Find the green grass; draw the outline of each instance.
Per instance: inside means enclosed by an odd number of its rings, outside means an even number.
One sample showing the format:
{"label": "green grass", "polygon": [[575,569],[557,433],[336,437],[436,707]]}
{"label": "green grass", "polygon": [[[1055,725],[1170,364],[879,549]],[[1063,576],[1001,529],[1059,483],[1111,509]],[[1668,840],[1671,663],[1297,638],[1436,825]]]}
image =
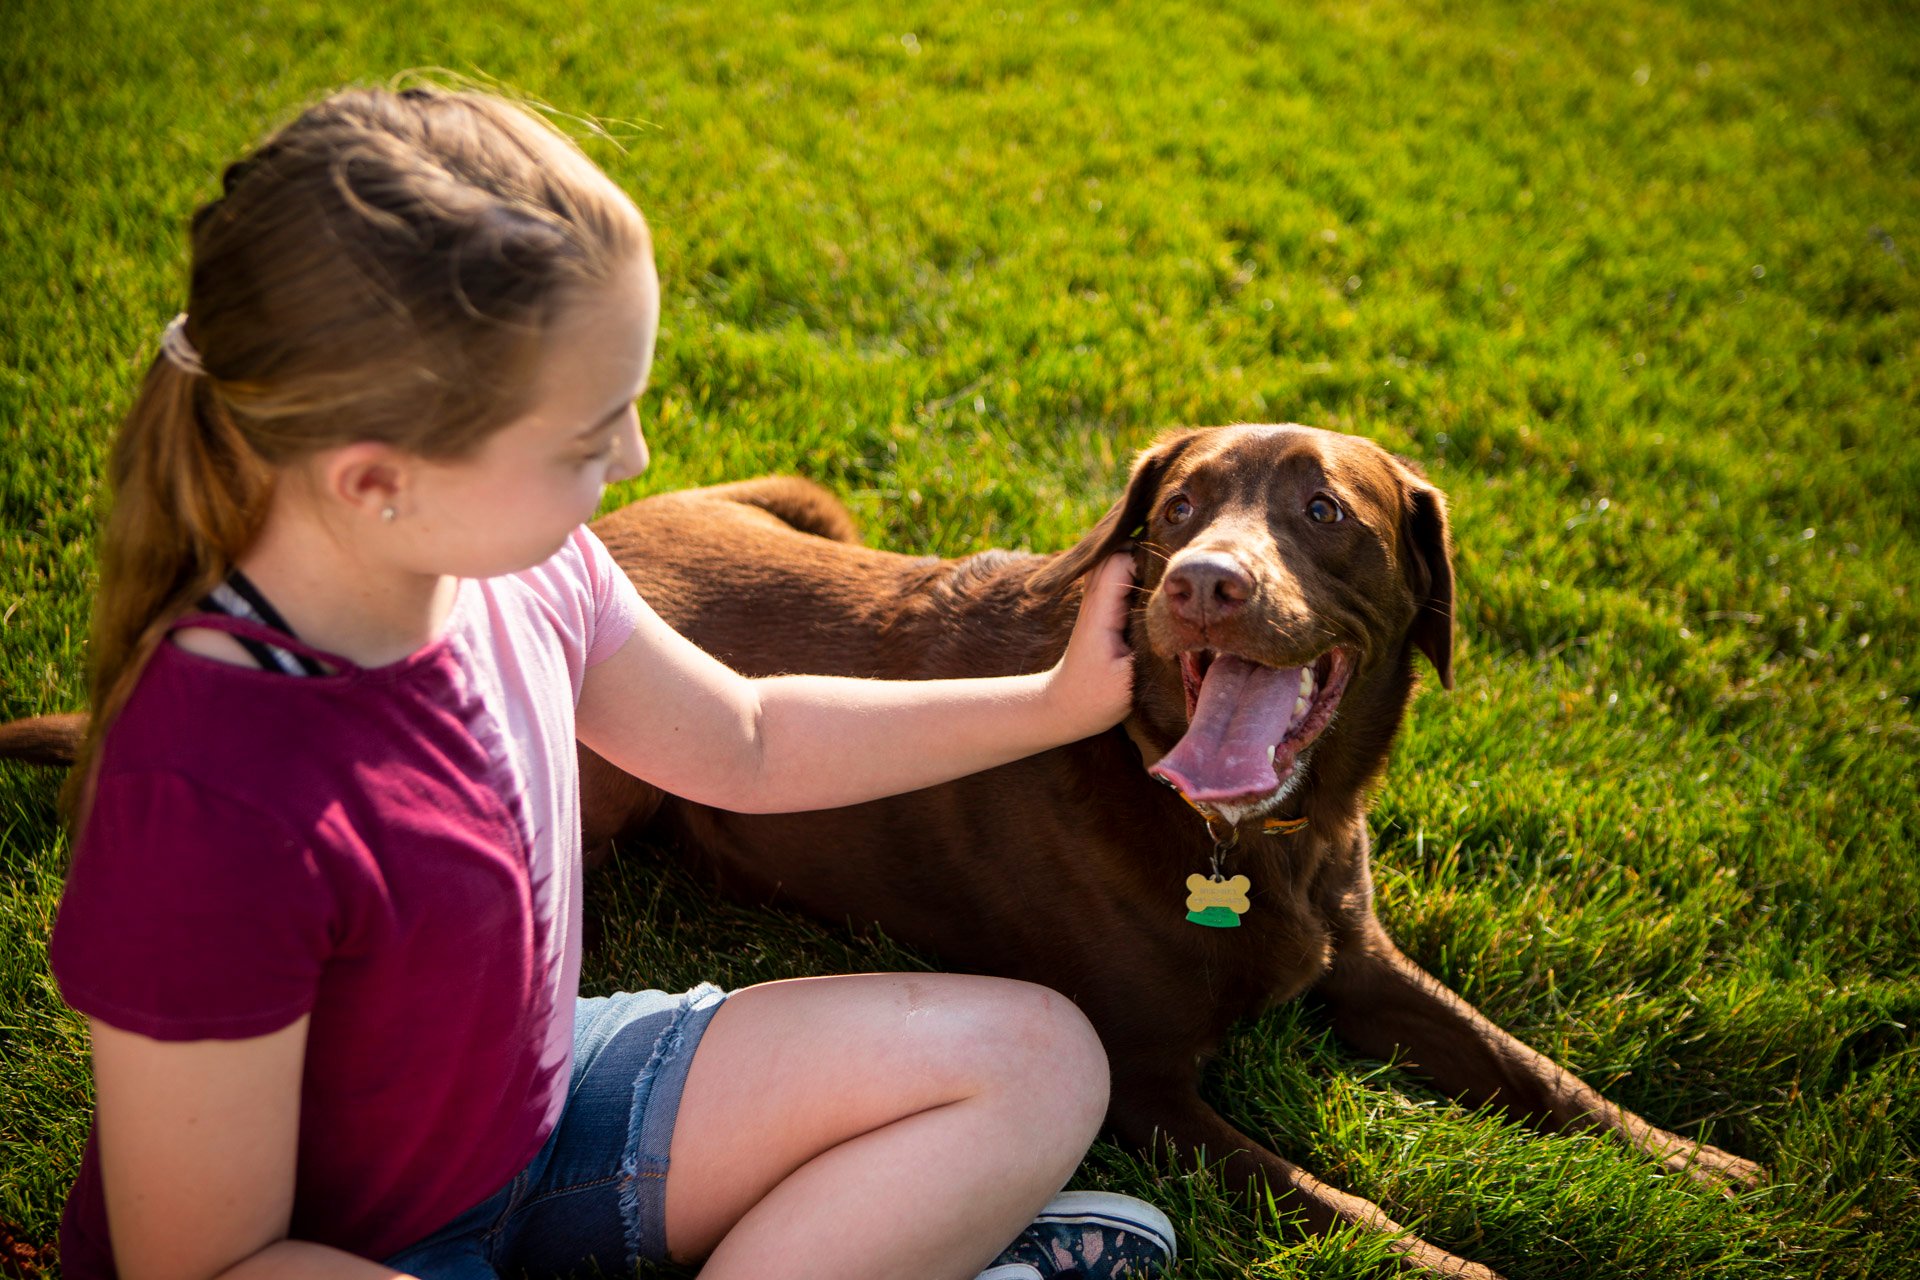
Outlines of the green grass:
{"label": "green grass", "polygon": [[[1458,688],[1422,692],[1375,809],[1382,914],[1412,955],[1503,1023],[1653,1120],[1765,1162],[1775,1181],[1736,1203],[1664,1177],[1612,1143],[1540,1136],[1448,1104],[1396,1069],[1343,1051],[1311,1008],[1282,1008],[1240,1029],[1208,1087],[1227,1114],[1336,1183],[1381,1201],[1444,1244],[1520,1277],[1893,1277],[1920,1274],[1920,803],[1915,792],[1920,478],[1920,27],[1909,4],[1498,4],[939,5],[907,21],[874,4],[795,18],[769,8],[600,3],[171,5],[24,0],[0,29],[0,703],[8,717],[79,707],[102,458],[139,369],[184,296],[183,222],[228,159],[324,88],[432,63],[493,77],[572,112],[628,122],[591,149],[653,220],[667,295],[659,363],[643,412],[657,465],[609,499],[781,469],[815,476],[845,495],[880,545],[941,553],[1066,545],[1116,493],[1128,455],[1168,424],[1291,419],[1363,433],[1421,461],[1450,495],[1460,556]],[[0,786],[0,1217],[47,1238],[85,1133],[85,1035],[47,977],[44,946],[68,853],[53,818],[54,777],[6,766]],[[659,850],[633,849],[591,889],[606,939],[586,975],[593,990],[926,963],[887,946],[718,902]],[[1298,1243],[1196,1174],[1099,1146],[1083,1177],[1166,1204],[1190,1245],[1183,1276],[1373,1276],[1379,1251],[1363,1240]]]}

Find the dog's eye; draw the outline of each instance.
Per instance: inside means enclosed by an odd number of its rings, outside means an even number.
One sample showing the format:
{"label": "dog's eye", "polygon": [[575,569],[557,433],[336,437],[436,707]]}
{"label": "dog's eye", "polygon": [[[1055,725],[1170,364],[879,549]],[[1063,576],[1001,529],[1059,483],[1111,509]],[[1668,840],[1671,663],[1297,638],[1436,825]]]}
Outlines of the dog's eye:
{"label": "dog's eye", "polygon": [[1184,496],[1175,496],[1166,505],[1163,511],[1163,516],[1167,524],[1174,525],[1182,523],[1188,519],[1193,513],[1193,507]]}
{"label": "dog's eye", "polygon": [[1322,493],[1314,495],[1307,505],[1306,512],[1314,522],[1329,524],[1343,520],[1345,514],[1338,502],[1328,495]]}

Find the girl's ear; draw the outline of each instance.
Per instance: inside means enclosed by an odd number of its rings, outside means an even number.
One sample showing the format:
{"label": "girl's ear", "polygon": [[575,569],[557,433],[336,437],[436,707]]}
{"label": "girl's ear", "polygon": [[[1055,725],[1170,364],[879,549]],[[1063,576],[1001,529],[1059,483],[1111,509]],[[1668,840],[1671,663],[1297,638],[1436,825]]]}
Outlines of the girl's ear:
{"label": "girl's ear", "polygon": [[1204,428],[1168,432],[1136,457],[1126,492],[1075,546],[1056,555],[1028,581],[1028,592],[1056,597],[1128,543],[1141,536],[1166,473],[1178,458],[1208,431]]}
{"label": "girl's ear", "polygon": [[1417,648],[1429,658],[1444,688],[1451,690],[1455,599],[1450,534],[1443,493],[1425,481],[1415,466],[1401,459],[1405,497],[1401,521],[1401,555],[1417,612],[1407,634]]}
{"label": "girl's ear", "polygon": [[411,471],[417,460],[388,444],[372,441],[361,441],[324,451],[313,459],[310,475],[321,496],[360,512],[376,513],[399,503]]}

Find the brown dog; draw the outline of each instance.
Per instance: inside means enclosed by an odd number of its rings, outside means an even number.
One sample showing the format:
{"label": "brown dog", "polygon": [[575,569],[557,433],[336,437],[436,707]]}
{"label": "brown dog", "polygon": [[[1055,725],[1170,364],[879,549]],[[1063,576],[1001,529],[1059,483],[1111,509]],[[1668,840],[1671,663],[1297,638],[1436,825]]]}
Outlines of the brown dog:
{"label": "brown dog", "polygon": [[[700,858],[734,896],[796,905],[833,923],[871,921],[950,966],[1042,982],[1075,998],[1101,1032],[1114,1072],[1110,1126],[1122,1141],[1214,1159],[1236,1184],[1269,1188],[1319,1230],[1354,1221],[1394,1235],[1409,1266],[1463,1276],[1494,1274],[1406,1234],[1375,1205],[1328,1187],[1230,1125],[1198,1095],[1201,1068],[1235,1020],[1313,988],[1345,1040],[1372,1057],[1399,1056],[1468,1104],[1494,1103],[1545,1128],[1609,1129],[1674,1170],[1741,1184],[1758,1178],[1755,1164],[1649,1126],[1504,1032],[1404,957],[1374,917],[1368,856],[1367,787],[1380,776],[1410,696],[1417,652],[1451,685],[1453,580],[1444,500],[1420,475],[1364,439],[1291,425],[1174,432],[1139,458],[1124,496],[1076,547],[1053,556],[990,552],[951,562],[859,547],[850,517],[831,495],[804,480],[769,479],[649,498],[606,516],[594,526],[653,606],[675,627],[738,670],[908,678],[1008,674],[1045,669],[1060,657],[1076,611],[1079,578],[1115,549],[1135,548],[1141,587],[1129,628],[1136,654],[1135,710],[1118,730],[943,786],[853,808],[788,815],[743,816],[669,798],[582,750],[583,808],[589,849],[628,832],[672,841]],[[69,761],[83,719],[74,715],[0,726],[0,754]]]}
{"label": "brown dog", "polygon": [[1060,657],[1076,610],[1079,578],[1114,550],[1134,547],[1141,586],[1129,627],[1136,654],[1135,708],[1121,729],[940,787],[846,809],[786,815],[739,815],[670,798],[582,751],[588,845],[643,831],[701,857],[732,896],[792,904],[832,923],[871,921],[950,966],[1041,982],[1073,997],[1100,1031],[1114,1071],[1110,1126],[1122,1141],[1221,1159],[1230,1180],[1270,1187],[1318,1231],[1354,1221],[1397,1235],[1408,1264],[1455,1275],[1493,1274],[1404,1233],[1376,1205],[1330,1188],[1228,1124],[1197,1092],[1202,1065],[1235,1020],[1314,988],[1343,1038],[1371,1057],[1399,1056],[1468,1104],[1495,1103],[1546,1128],[1608,1128],[1677,1171],[1743,1183],[1759,1176],[1755,1164],[1654,1128],[1511,1037],[1404,957],[1372,912],[1366,789],[1381,773],[1410,697],[1416,651],[1451,685],[1453,578],[1443,497],[1416,473],[1365,439],[1295,426],[1244,426],[1172,433],[1139,458],[1125,495],[1075,548],[1052,556],[993,551],[950,562],[860,547],[845,509],[816,485],[781,477],[649,498],[603,517],[594,528],[665,620],[737,670],[914,679],[1040,671]]}

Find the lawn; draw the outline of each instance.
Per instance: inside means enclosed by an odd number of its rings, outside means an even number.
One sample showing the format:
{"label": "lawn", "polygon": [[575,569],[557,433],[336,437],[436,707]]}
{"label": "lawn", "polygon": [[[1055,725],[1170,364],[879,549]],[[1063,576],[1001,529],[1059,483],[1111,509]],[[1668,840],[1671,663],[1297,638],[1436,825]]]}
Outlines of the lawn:
{"label": "lawn", "polygon": [[[1381,914],[1412,956],[1501,1022],[1651,1120],[1764,1162],[1773,1181],[1739,1200],[1717,1198],[1597,1139],[1546,1137],[1448,1103],[1396,1068],[1343,1050],[1312,1007],[1282,1008],[1239,1029],[1208,1092],[1242,1128],[1514,1279],[1920,1276],[1920,741],[1920,573],[1920,25],[1908,3],[1217,4],[829,6],[802,18],[773,8],[520,0],[497,4],[17,2],[0,34],[0,716],[79,708],[105,449],[164,324],[185,299],[184,221],[227,161],[326,87],[440,65],[604,122],[584,143],[650,215],[666,293],[660,357],[642,415],[657,462],[606,500],[777,470],[812,475],[846,497],[878,545],[935,554],[1067,546],[1118,492],[1129,456],[1168,425],[1295,420],[1364,434],[1420,462],[1451,497],[1461,596],[1455,690],[1421,692],[1374,810]],[[30,1242],[49,1239],[87,1128],[86,1037],[47,976],[44,947],[67,859],[50,773],[5,765],[0,778],[0,1217]],[[663,850],[634,846],[592,883],[590,991],[931,963],[886,945],[718,901]],[[1379,1275],[1368,1247],[1298,1240],[1197,1173],[1098,1146],[1078,1183],[1133,1191],[1168,1207],[1185,1239],[1182,1277]]]}

